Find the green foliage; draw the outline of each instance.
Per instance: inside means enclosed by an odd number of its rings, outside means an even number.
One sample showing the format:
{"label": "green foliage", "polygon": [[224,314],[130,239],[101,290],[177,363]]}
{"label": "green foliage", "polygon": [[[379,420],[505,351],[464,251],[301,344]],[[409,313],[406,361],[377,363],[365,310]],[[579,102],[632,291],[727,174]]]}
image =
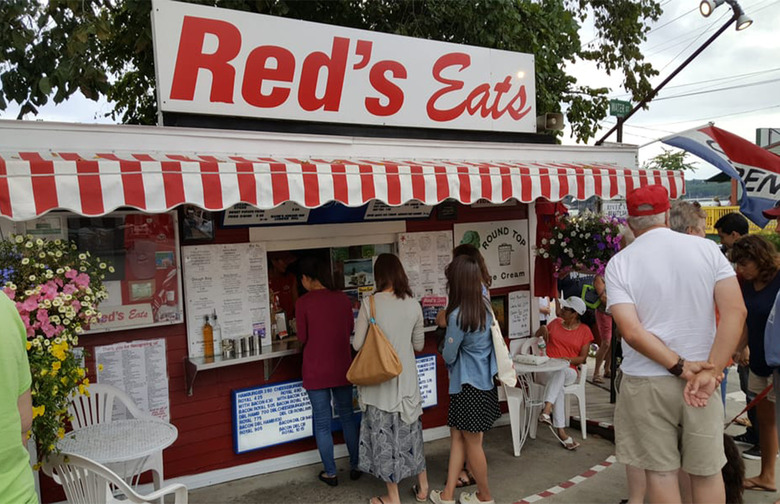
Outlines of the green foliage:
{"label": "green foliage", "polygon": [[[193,0],[201,4],[423,38],[535,54],[536,69],[537,112],[559,112],[568,105],[567,118],[577,139],[584,141],[594,136],[608,109],[607,89],[578,85],[575,77],[566,72],[566,64],[579,60],[593,61],[607,73],[622,72],[625,88],[638,101],[652,89],[648,79],[658,73],[645,61],[639,47],[649,29],[648,23],[659,18],[661,10],[656,0],[437,0],[341,0],[317,1],[271,0]],[[56,104],[78,91],[92,100],[104,95],[115,107],[107,116],[125,123],[153,124],[157,121],[150,12],[152,3],[142,0],[3,0],[0,4],[0,22],[5,28],[0,34],[0,111],[10,102],[22,104],[21,116],[35,112],[51,98]],[[577,30],[588,15],[593,17],[598,38],[583,48]]]}
{"label": "green foliage", "polygon": [[758,234],[774,245],[775,250],[780,253],[780,234],[774,231],[762,231]]}
{"label": "green foliage", "polygon": [[645,169],[664,170],[687,171],[686,170],[694,171],[698,168],[694,165],[686,162],[687,152],[679,150],[677,151],[673,151],[664,149],[663,153],[656,156],[649,161],[644,166]]}

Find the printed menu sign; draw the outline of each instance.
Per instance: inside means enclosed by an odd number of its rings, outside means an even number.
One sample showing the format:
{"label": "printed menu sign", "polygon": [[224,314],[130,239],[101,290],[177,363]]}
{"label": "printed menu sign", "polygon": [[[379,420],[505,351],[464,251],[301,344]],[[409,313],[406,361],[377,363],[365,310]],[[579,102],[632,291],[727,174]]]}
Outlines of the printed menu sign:
{"label": "printed menu sign", "polygon": [[[169,384],[167,370],[165,339],[141,340],[94,347],[97,369],[97,383],[111,385],[126,392],[140,409],[166,421],[170,420],[170,409],[168,392]],[[115,402],[113,419],[126,419],[126,408]]]}
{"label": "printed menu sign", "polygon": [[420,302],[424,297],[435,296],[446,296],[446,279],[444,275],[444,269],[451,259],[452,235],[450,231],[406,233],[399,234],[399,258],[404,267],[409,280],[409,284],[416,299]]}
{"label": "printed menu sign", "polygon": [[205,316],[216,312],[221,329],[222,338],[233,338],[252,335],[255,330],[263,343],[269,335],[270,322],[266,251],[263,243],[241,243],[237,244],[188,246],[182,248],[184,290],[186,299],[188,347],[190,358],[204,356],[202,330]]}
{"label": "printed menu sign", "polygon": [[436,365],[436,357],[433,353],[416,357],[416,363],[418,374],[418,379],[422,401],[422,407],[426,408],[437,405],[438,401],[437,392]]}

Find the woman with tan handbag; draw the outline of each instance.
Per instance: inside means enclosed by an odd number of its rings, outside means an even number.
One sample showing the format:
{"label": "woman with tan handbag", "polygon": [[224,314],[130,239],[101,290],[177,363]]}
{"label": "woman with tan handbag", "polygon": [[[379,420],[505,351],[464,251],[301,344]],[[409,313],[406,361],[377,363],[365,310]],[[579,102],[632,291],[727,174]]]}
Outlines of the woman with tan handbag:
{"label": "woman with tan handbag", "polygon": [[[391,254],[380,254],[375,262],[374,273],[376,292],[373,296],[375,308],[375,320],[395,350],[402,365],[402,370],[399,375],[379,384],[358,386],[360,406],[363,413],[360,432],[359,455],[359,469],[385,481],[388,493],[384,496],[372,498],[369,502],[373,504],[400,504],[398,483],[409,476],[418,475],[418,484],[414,488],[416,499],[421,503],[427,499],[428,485],[423,446],[422,424],[420,418],[423,411],[414,352],[421,351],[424,345],[423,317],[420,305],[413,296],[404,270],[398,258]],[[363,301],[356,323],[353,347],[358,351],[364,344],[371,316],[370,301],[366,297]]]}
{"label": "woman with tan handbag", "polygon": [[487,462],[482,445],[483,435],[501,415],[494,377],[498,372],[491,331],[492,316],[483,293],[482,274],[478,260],[465,254],[454,258],[446,270],[449,301],[447,308],[447,326],[443,354],[449,373],[449,395],[450,401],[447,424],[451,429],[451,446],[447,482],[443,491],[431,491],[431,501],[435,504],[454,504],[457,480],[467,456],[477,484],[477,491],[473,493],[463,492],[459,500],[463,504],[484,502],[494,504],[488,485]]}

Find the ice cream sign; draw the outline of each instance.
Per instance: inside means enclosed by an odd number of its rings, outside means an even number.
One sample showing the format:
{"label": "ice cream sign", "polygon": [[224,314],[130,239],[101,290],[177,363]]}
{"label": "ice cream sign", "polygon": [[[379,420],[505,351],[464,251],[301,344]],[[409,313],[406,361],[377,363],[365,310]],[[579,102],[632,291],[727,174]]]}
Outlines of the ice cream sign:
{"label": "ice cream sign", "polygon": [[163,0],[153,2],[153,24],[158,96],[161,111],[168,112],[359,124],[522,132],[535,132],[534,59],[532,55],[420,39]]}
{"label": "ice cream sign", "polygon": [[470,244],[479,250],[485,261],[492,278],[491,288],[495,288],[524,285],[530,283],[529,269],[528,220],[503,221],[456,223],[453,228],[453,245]]}

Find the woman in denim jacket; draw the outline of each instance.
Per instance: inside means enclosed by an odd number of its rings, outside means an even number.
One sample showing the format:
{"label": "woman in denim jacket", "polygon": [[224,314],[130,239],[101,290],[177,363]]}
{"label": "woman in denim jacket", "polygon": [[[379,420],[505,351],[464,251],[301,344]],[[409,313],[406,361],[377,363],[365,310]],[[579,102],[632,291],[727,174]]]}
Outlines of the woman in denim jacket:
{"label": "woman in denim jacket", "polygon": [[451,446],[447,482],[444,491],[431,491],[432,503],[455,503],[454,493],[465,456],[469,460],[477,485],[477,493],[464,492],[460,497],[460,503],[494,503],[488,486],[487,463],[482,445],[484,432],[490,429],[501,414],[498,403],[497,391],[493,378],[498,370],[493,350],[490,326],[492,319],[482,287],[482,275],[478,261],[472,257],[458,255],[446,269],[448,283],[449,299],[447,310],[447,330],[444,343],[443,356],[449,371],[449,387],[450,401],[447,424],[451,429]]}

